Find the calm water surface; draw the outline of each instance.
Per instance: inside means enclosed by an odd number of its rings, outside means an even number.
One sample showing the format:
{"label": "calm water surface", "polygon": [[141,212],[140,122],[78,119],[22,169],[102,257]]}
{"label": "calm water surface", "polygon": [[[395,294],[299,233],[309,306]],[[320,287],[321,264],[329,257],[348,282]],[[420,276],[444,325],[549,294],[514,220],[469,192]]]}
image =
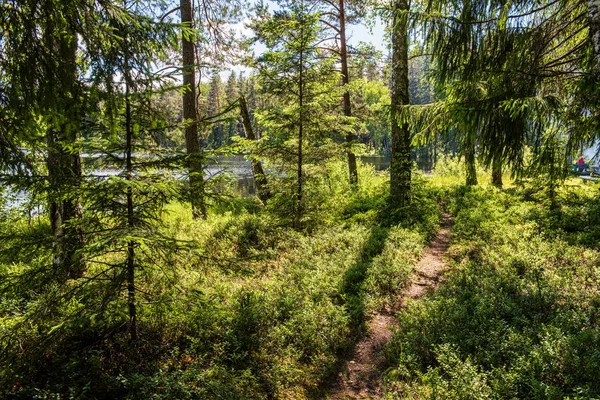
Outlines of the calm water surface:
{"label": "calm water surface", "polygon": [[[206,177],[209,178],[224,173],[229,173],[237,183],[236,188],[241,194],[251,195],[255,194],[255,189],[253,176],[250,161],[246,160],[244,155],[232,155],[230,156],[220,156],[212,160],[208,165],[206,169]],[[377,171],[387,170],[390,165],[390,157],[386,156],[361,156],[360,158],[364,163],[373,165]]]}
{"label": "calm water surface", "polygon": [[[247,160],[244,155],[231,155],[227,156],[218,156],[210,159],[205,169],[205,178],[209,180],[226,172],[235,184],[238,192],[244,195],[251,195],[255,194],[255,188],[250,161]],[[97,169],[93,165],[100,159],[101,155],[89,155],[83,158],[84,170],[84,174],[90,176],[106,177],[120,174],[122,171],[118,169],[108,168]],[[390,158],[386,156],[361,156],[361,159],[364,163],[373,165],[377,171],[388,170],[390,163]],[[14,193],[10,198],[7,205],[10,208],[23,203],[26,199],[26,193],[23,192],[19,193]]]}

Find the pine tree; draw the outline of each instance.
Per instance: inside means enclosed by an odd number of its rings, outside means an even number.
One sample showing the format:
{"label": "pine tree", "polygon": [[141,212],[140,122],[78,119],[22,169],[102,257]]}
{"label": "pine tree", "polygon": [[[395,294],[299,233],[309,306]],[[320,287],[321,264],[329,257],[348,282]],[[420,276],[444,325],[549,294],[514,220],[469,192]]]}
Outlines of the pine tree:
{"label": "pine tree", "polygon": [[[347,117],[351,117],[352,115],[349,91],[347,87],[350,82],[350,77],[348,67],[348,49],[346,41],[346,23],[345,0],[339,0],[338,5],[339,34],[340,40],[340,52],[341,70],[342,82],[346,89],[343,96],[344,106],[344,115]],[[348,150],[347,155],[350,181],[351,185],[358,185],[358,174],[357,170],[356,157],[352,150]],[[346,137],[346,141],[351,144],[354,139],[353,133],[349,133]]]}
{"label": "pine tree", "polygon": [[[263,201],[267,201],[271,196],[266,175],[263,168],[262,164],[258,158],[251,154],[251,163],[255,185],[258,193],[259,198]],[[240,112],[245,132],[245,137],[249,140],[255,142],[258,140],[254,133],[246,99],[243,95],[239,97]]]}
{"label": "pine tree", "polygon": [[[350,82],[349,59],[346,28],[347,22],[358,22],[365,12],[365,2],[355,1],[339,0],[335,2],[317,0],[322,12],[321,17],[321,21],[326,27],[334,32],[334,37],[336,41],[336,45],[331,49],[339,58],[341,70],[341,82],[344,88],[343,97],[343,112],[345,117],[352,117],[352,108],[350,90],[349,86]],[[347,150],[347,158],[350,184],[354,186],[358,185],[358,177],[356,157],[351,148]],[[346,141],[348,145],[352,144],[355,138],[355,132],[349,132],[346,137]]]}

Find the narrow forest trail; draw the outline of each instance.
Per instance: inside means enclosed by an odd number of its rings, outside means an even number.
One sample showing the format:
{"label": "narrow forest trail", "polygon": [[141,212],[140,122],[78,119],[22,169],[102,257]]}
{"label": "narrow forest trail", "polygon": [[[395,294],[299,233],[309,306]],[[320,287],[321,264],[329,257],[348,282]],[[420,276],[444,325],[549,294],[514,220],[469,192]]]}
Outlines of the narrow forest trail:
{"label": "narrow forest trail", "polygon": [[451,235],[452,217],[448,214],[444,213],[442,217],[442,223],[434,239],[424,251],[422,256],[414,268],[413,276],[406,290],[391,309],[383,310],[373,315],[368,324],[368,332],[356,345],[353,356],[347,363],[344,371],[339,374],[337,380],[326,398],[330,400],[355,399],[378,399],[382,396],[381,377],[382,373],[381,368],[384,361],[381,351],[384,345],[391,339],[392,329],[397,323],[395,315],[405,304],[407,299],[417,299],[424,295],[429,289],[435,289],[446,266],[444,257],[448,249]]}

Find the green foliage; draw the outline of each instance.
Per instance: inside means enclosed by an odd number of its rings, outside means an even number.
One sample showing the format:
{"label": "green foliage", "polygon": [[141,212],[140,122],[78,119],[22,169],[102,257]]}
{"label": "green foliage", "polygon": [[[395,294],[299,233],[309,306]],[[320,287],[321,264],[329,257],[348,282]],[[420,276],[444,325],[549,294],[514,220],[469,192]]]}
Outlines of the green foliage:
{"label": "green foliage", "polygon": [[[415,58],[399,78],[416,106],[404,106],[397,122],[411,126],[411,142],[462,155],[489,167],[509,164],[517,173],[516,189],[476,188],[458,185],[466,171],[460,158],[441,154],[432,179],[412,173],[410,207],[389,208],[389,179],[359,162],[359,186],[350,188],[344,159],[347,150],[389,152],[389,91],[380,76],[374,50],[362,45],[352,48],[351,84],[342,88],[326,25],[336,31],[335,6],[292,0],[277,1],[279,9],[271,14],[261,2],[249,24],[267,50],[251,63],[257,73],[248,79],[231,74],[225,86],[216,72],[234,43],[224,27],[241,16],[239,1],[206,1],[197,10],[193,28],[176,25],[169,2],[24,0],[0,2],[0,181],[8,185],[0,190],[0,398],[248,399],[316,398],[363,332],[368,313],[395,302],[423,248],[440,223],[439,203],[455,217],[451,269],[438,292],[408,306],[399,316],[399,327],[386,351],[390,367],[385,374],[387,397],[464,399],[513,398],[600,398],[599,318],[600,198],[597,187],[558,183],[566,176],[565,159],[572,151],[598,137],[598,68],[586,1],[416,2],[397,15],[401,27],[410,18],[428,56]],[[192,138],[187,144],[220,147],[218,155],[241,150],[266,163],[272,197],[266,204],[254,198],[241,198],[224,175],[210,180],[208,220],[193,220],[178,179],[191,161],[175,152],[184,145],[180,89],[171,58],[182,37],[195,39],[197,68],[215,68],[211,83],[199,82],[199,126],[205,135],[201,143]],[[233,111],[238,94],[245,94],[258,141],[229,144],[242,130]],[[370,3],[346,2],[348,24],[366,17]],[[341,117],[340,101],[345,90],[351,94],[353,118]],[[362,146],[342,143],[360,127]],[[112,169],[105,177],[92,174],[97,168]],[[24,206],[9,205],[24,192]],[[205,154],[193,161],[205,166]],[[80,154],[93,154],[82,165]]]}
{"label": "green foliage", "polygon": [[322,171],[322,166],[333,157],[341,157],[344,153],[338,142],[353,130],[354,119],[341,116],[337,111],[342,93],[339,83],[340,75],[334,71],[335,58],[328,52],[322,50],[321,45],[325,38],[319,26],[320,15],[314,12],[310,6],[302,2],[291,2],[286,9],[271,14],[263,7],[251,23],[258,39],[269,49],[255,62],[261,92],[273,97],[274,102],[256,112],[256,118],[263,131],[263,137],[255,150],[258,156],[267,158],[268,163],[277,166],[284,176],[272,201],[289,212],[295,210],[292,216],[297,226],[303,226],[304,212],[315,200],[310,189],[311,181],[322,179],[315,173]]}
{"label": "green foliage", "polygon": [[382,251],[373,260],[368,272],[366,283],[371,293],[377,298],[392,301],[397,294],[398,289],[403,287],[409,280],[412,273],[412,268],[414,264],[418,259],[423,246],[423,236],[416,232],[403,228],[395,227],[390,229],[387,239]]}
{"label": "green foliage", "polygon": [[586,231],[598,232],[598,225],[587,225],[584,203],[597,204],[595,190],[570,189],[566,187],[557,201],[564,218],[557,215],[557,210],[523,197],[532,195],[530,191],[501,192],[494,189],[473,188],[456,190],[449,200],[449,208],[456,215],[453,233],[456,243],[451,250],[453,264],[445,282],[434,295],[412,304],[399,317],[399,330],[386,350],[392,367],[387,374],[388,395],[409,398],[480,399],[491,398],[593,398],[599,395],[600,389],[594,376],[599,367],[596,349],[600,335],[597,324],[599,299],[595,290],[591,290],[598,278],[598,251],[584,247]]}
{"label": "green foliage", "polygon": [[389,90],[386,84],[381,81],[370,81],[366,79],[358,79],[351,84],[355,88],[351,93],[351,99],[356,108],[355,115],[360,118],[363,125],[362,130],[363,130],[361,139],[370,147],[377,149],[380,154],[389,154],[390,150],[390,127],[388,119],[388,110],[390,102]]}
{"label": "green foliage", "polygon": [[[404,117],[423,140],[439,132],[454,129],[458,131],[457,140],[461,154],[468,154],[476,143],[480,161],[488,167],[500,163],[510,167],[515,175],[527,174],[546,174],[554,185],[554,180],[563,178],[568,157],[581,145],[586,145],[599,131],[588,124],[596,117],[590,117],[583,103],[594,109],[597,99],[590,93],[597,85],[598,73],[587,73],[593,64],[589,57],[596,52],[587,33],[596,29],[579,16],[588,13],[586,3],[571,1],[549,1],[539,2],[524,0],[515,2],[461,1],[451,3],[435,0],[416,3],[411,17],[413,30],[423,39],[419,46],[424,53],[430,53],[433,66],[430,71],[436,83],[437,101],[428,105],[407,107]],[[528,146],[534,149],[530,165],[524,166],[524,155]]]}
{"label": "green foliage", "polygon": [[[0,311],[1,347],[7,356],[0,369],[0,394],[20,398],[63,396],[94,398],[221,398],[226,399],[305,398],[318,392],[320,382],[333,372],[340,356],[349,350],[362,329],[368,312],[389,302],[394,292],[404,286],[431,228],[427,218],[400,226],[385,217],[387,181],[370,167],[360,167],[361,184],[355,193],[345,179],[339,179],[346,171],[342,161],[326,165],[329,175],[323,174],[308,185],[322,204],[307,210],[306,231],[294,230],[275,208],[258,208],[252,200],[234,199],[211,209],[208,221],[191,219],[189,206],[174,202],[165,207],[160,221],[147,223],[157,236],[171,238],[177,247],[149,241],[139,261],[138,286],[140,339],[133,343],[127,339],[125,298],[111,295],[111,281],[92,281],[64,289],[74,291],[68,296],[56,289],[37,287],[35,294],[26,288],[24,271],[38,271],[42,261],[20,257],[21,265],[2,258],[2,278],[11,276],[11,283],[4,286]],[[119,254],[109,253],[96,261],[116,262]],[[14,235],[27,227],[26,222],[12,223]],[[87,271],[89,277],[101,271],[100,265]],[[429,194],[426,208],[435,205],[435,197]],[[423,197],[430,190],[422,182]]]}

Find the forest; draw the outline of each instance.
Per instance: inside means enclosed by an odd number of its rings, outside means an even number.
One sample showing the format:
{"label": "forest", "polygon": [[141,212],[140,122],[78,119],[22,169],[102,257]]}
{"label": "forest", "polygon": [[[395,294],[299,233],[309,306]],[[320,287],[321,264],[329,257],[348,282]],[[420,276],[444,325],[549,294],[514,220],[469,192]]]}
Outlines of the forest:
{"label": "forest", "polygon": [[600,0],[0,0],[0,399],[600,399]]}

